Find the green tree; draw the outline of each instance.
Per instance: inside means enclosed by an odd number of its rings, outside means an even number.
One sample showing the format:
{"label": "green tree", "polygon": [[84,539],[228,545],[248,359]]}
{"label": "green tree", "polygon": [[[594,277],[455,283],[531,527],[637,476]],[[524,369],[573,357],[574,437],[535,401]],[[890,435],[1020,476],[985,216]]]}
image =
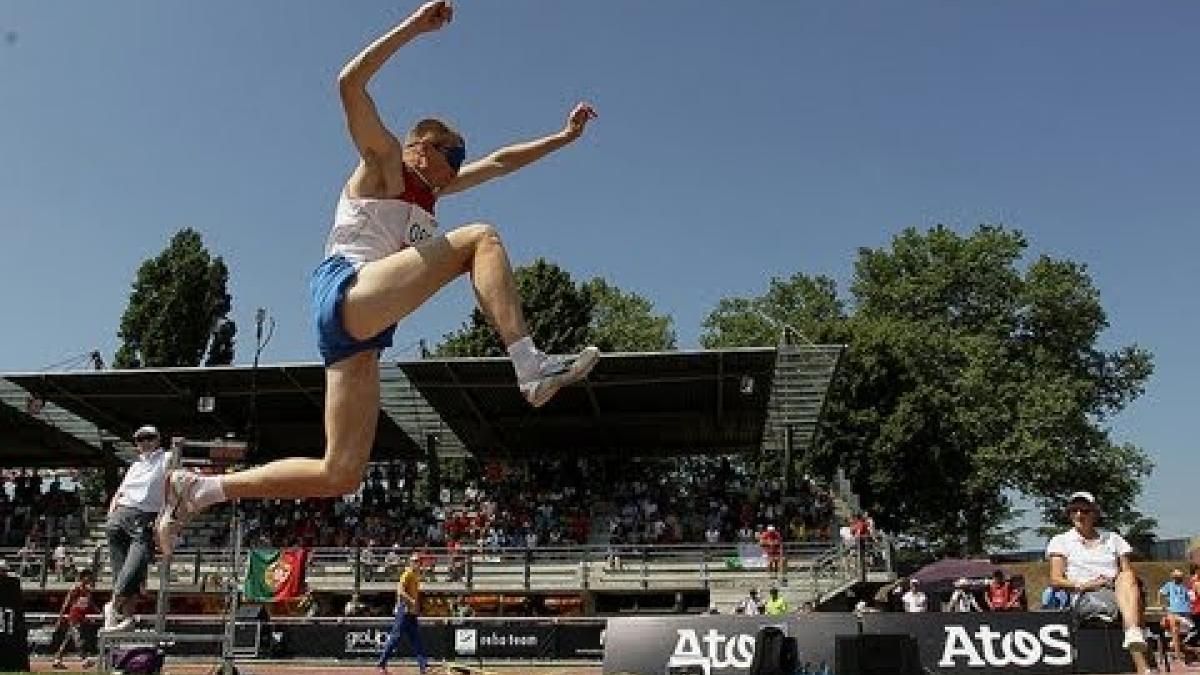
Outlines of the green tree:
{"label": "green tree", "polygon": [[[924,232],[909,228],[894,238],[890,249],[860,249],[852,282],[853,310],[843,321],[833,311],[813,314],[801,297],[777,293],[731,305],[724,301],[706,320],[705,344],[731,344],[740,337],[762,338],[741,325],[755,326],[753,314],[816,320],[805,329],[818,341],[846,342],[849,347],[830,393],[818,443],[803,460],[808,470],[827,475],[843,467],[864,503],[875,507],[877,522],[914,535],[944,553],[976,552],[1011,541],[1014,532],[1003,527],[1015,514],[1011,494],[1034,499],[1048,522],[1060,516],[1062,499],[1074,489],[1091,489],[1102,500],[1111,523],[1123,525],[1138,515],[1131,508],[1151,465],[1142,449],[1111,441],[1104,422],[1139,394],[1152,369],[1150,355],[1134,345],[1106,352],[1096,345],[1107,322],[1098,293],[1082,265],[1041,256],[1022,271],[1019,266],[1028,244],[1019,232],[984,225],[965,237],[941,226]],[[833,294],[832,285],[824,284],[826,298]]]}
{"label": "green tree", "polygon": [[771,278],[765,295],[748,298],[723,298],[703,322],[704,331],[700,339],[702,345],[710,349],[745,346],[766,346],[778,344],[784,328],[799,332],[802,338],[812,342],[836,342],[842,332],[841,325],[845,315],[844,304],[838,299],[835,281],[827,277],[821,276],[812,277],[798,273],[787,279]]}
{"label": "green tree", "polygon": [[653,314],[653,305],[649,300],[633,292],[625,292],[597,276],[584,284],[584,290],[593,298],[594,306],[590,327],[591,342],[604,352],[625,351],[663,351],[676,349],[676,336],[670,316]]}
{"label": "green tree", "polygon": [[186,366],[229,364],[233,359],[233,347],[236,325],[227,316],[231,306],[231,298],[227,290],[228,270],[221,257],[212,257],[204,245],[200,234],[191,228],[185,228],[174,235],[162,253],[146,261],[139,267],[126,310],[122,316],[118,336],[122,340],[113,364],[119,368]]}
{"label": "green tree", "polygon": [[[527,266],[518,267],[514,272],[529,330],[538,347],[548,353],[573,353],[587,346],[595,301],[585,289],[576,284],[568,273],[559,266],[540,258]],[[472,311],[470,321],[457,331],[447,334],[434,351],[439,356],[506,356],[505,347],[483,313],[477,308]]]}

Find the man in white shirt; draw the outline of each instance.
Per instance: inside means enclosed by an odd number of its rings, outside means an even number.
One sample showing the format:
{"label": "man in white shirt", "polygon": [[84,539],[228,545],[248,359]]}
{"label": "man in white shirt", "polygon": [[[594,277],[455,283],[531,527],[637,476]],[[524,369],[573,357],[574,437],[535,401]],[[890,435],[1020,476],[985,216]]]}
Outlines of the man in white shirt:
{"label": "man in white shirt", "polygon": [[145,579],[154,550],[153,537],[153,525],[164,499],[164,482],[167,465],[166,454],[160,444],[160,435],[155,427],[147,425],[139,428],[133,436],[139,455],[130,465],[120,486],[111,500],[105,528],[108,542],[112,572],[113,599],[104,605],[104,631],[123,631],[131,629],[134,623],[132,612],[136,597]]}
{"label": "man in white shirt", "polygon": [[919,613],[926,612],[928,608],[927,603],[927,596],[920,588],[919,582],[916,578],[909,581],[909,590],[904,593],[901,598],[903,606],[905,612],[912,613]]}
{"label": "man in white shirt", "polygon": [[741,601],[736,609],[736,612],[747,615],[761,615],[765,613],[765,605],[759,598],[757,588],[751,588],[748,593],[748,596]]}

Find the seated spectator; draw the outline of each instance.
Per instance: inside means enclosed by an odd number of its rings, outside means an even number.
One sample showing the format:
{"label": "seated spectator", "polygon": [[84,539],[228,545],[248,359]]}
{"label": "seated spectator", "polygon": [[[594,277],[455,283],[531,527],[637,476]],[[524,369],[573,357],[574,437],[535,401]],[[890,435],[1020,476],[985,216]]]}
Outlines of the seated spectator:
{"label": "seated spectator", "polygon": [[1067,500],[1066,509],[1073,526],[1070,530],[1052,537],[1046,551],[1051,566],[1050,584],[1072,593],[1072,610],[1080,621],[1098,620],[1110,623],[1120,620],[1124,628],[1124,648],[1129,651],[1139,674],[1149,672],[1145,653],[1148,649],[1142,626],[1143,618],[1136,577],[1129,560],[1130,546],[1118,533],[1101,531],[1096,527],[1101,511],[1091,492],[1076,492]]}
{"label": "seated spectator", "polygon": [[1010,581],[1006,579],[1003,571],[998,569],[993,572],[992,579],[985,590],[985,601],[989,610],[995,612],[1020,610],[1020,591],[1014,587]]}
{"label": "seated spectator", "polygon": [[908,586],[908,590],[902,595],[901,599],[904,611],[910,613],[922,613],[928,611],[928,600],[926,595],[921,589],[918,579],[910,579]]}
{"label": "seated spectator", "polygon": [[751,588],[748,592],[748,596],[741,601],[737,606],[735,610],[738,614],[753,615],[760,615],[765,613],[765,606],[759,598],[757,588]]}
{"label": "seated spectator", "polygon": [[968,579],[964,578],[960,578],[954,582],[954,590],[951,595],[947,604],[947,611],[963,613],[970,612],[980,612],[981,608],[973,593],[970,588],[970,583]]}
{"label": "seated spectator", "polygon": [[788,610],[788,606],[786,600],[781,596],[777,587],[772,586],[769,590],[769,597],[765,605],[765,614],[772,616],[782,616],[787,614]]}

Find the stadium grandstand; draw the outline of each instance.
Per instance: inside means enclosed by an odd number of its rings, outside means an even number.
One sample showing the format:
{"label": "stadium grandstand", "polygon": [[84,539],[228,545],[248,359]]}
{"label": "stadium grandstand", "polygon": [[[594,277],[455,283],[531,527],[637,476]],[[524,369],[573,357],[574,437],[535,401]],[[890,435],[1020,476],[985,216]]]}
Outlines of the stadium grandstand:
{"label": "stadium grandstand", "polygon": [[[586,383],[568,390],[543,411],[534,412],[517,396],[508,362],[501,359],[433,359],[384,364],[382,410],[371,466],[358,492],[338,499],[247,502],[241,506],[247,547],[308,549],[308,601],[271,607],[278,614],[389,614],[395,579],[410,551],[420,551],[430,614],[596,616],[634,611],[731,612],[750,589],[777,585],[794,605],[825,602],[868,578],[879,583],[891,577],[886,554],[867,556],[872,569],[861,569],[836,535],[855,507],[845,485],[828,485],[795,475],[752,476],[736,458],[765,452],[795,457],[811,444],[842,347],[805,345],[775,348],[607,355]],[[202,439],[242,438],[251,441],[250,464],[288,455],[321,455],[323,370],[315,364],[14,374],[0,378],[0,447],[6,471],[0,506],[0,554],[33,584],[30,607],[50,612],[70,584],[74,568],[100,569],[100,589],[107,583],[103,526],[105,501],[132,449],[128,439],[139,425],[154,422],[166,435]],[[206,514],[190,526],[168,573],[175,586],[172,613],[214,612],[221,605],[216,580],[228,555],[227,507]],[[104,477],[104,490],[85,500],[76,476],[84,468]],[[759,544],[768,528],[783,535],[778,552]],[[152,568],[148,590],[153,593],[158,575]]]}

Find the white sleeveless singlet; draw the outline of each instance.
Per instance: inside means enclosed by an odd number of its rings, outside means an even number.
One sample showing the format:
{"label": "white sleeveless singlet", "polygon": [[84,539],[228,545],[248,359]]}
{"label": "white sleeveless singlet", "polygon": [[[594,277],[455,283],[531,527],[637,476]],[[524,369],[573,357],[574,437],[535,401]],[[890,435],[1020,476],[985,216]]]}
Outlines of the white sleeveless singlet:
{"label": "white sleeveless singlet", "polygon": [[434,216],[418,205],[398,199],[356,198],[346,196],[344,192],[340,195],[336,209],[333,226],[326,243],[326,256],[341,255],[351,262],[355,268],[361,267],[364,263],[377,260],[434,236],[437,226]]}

